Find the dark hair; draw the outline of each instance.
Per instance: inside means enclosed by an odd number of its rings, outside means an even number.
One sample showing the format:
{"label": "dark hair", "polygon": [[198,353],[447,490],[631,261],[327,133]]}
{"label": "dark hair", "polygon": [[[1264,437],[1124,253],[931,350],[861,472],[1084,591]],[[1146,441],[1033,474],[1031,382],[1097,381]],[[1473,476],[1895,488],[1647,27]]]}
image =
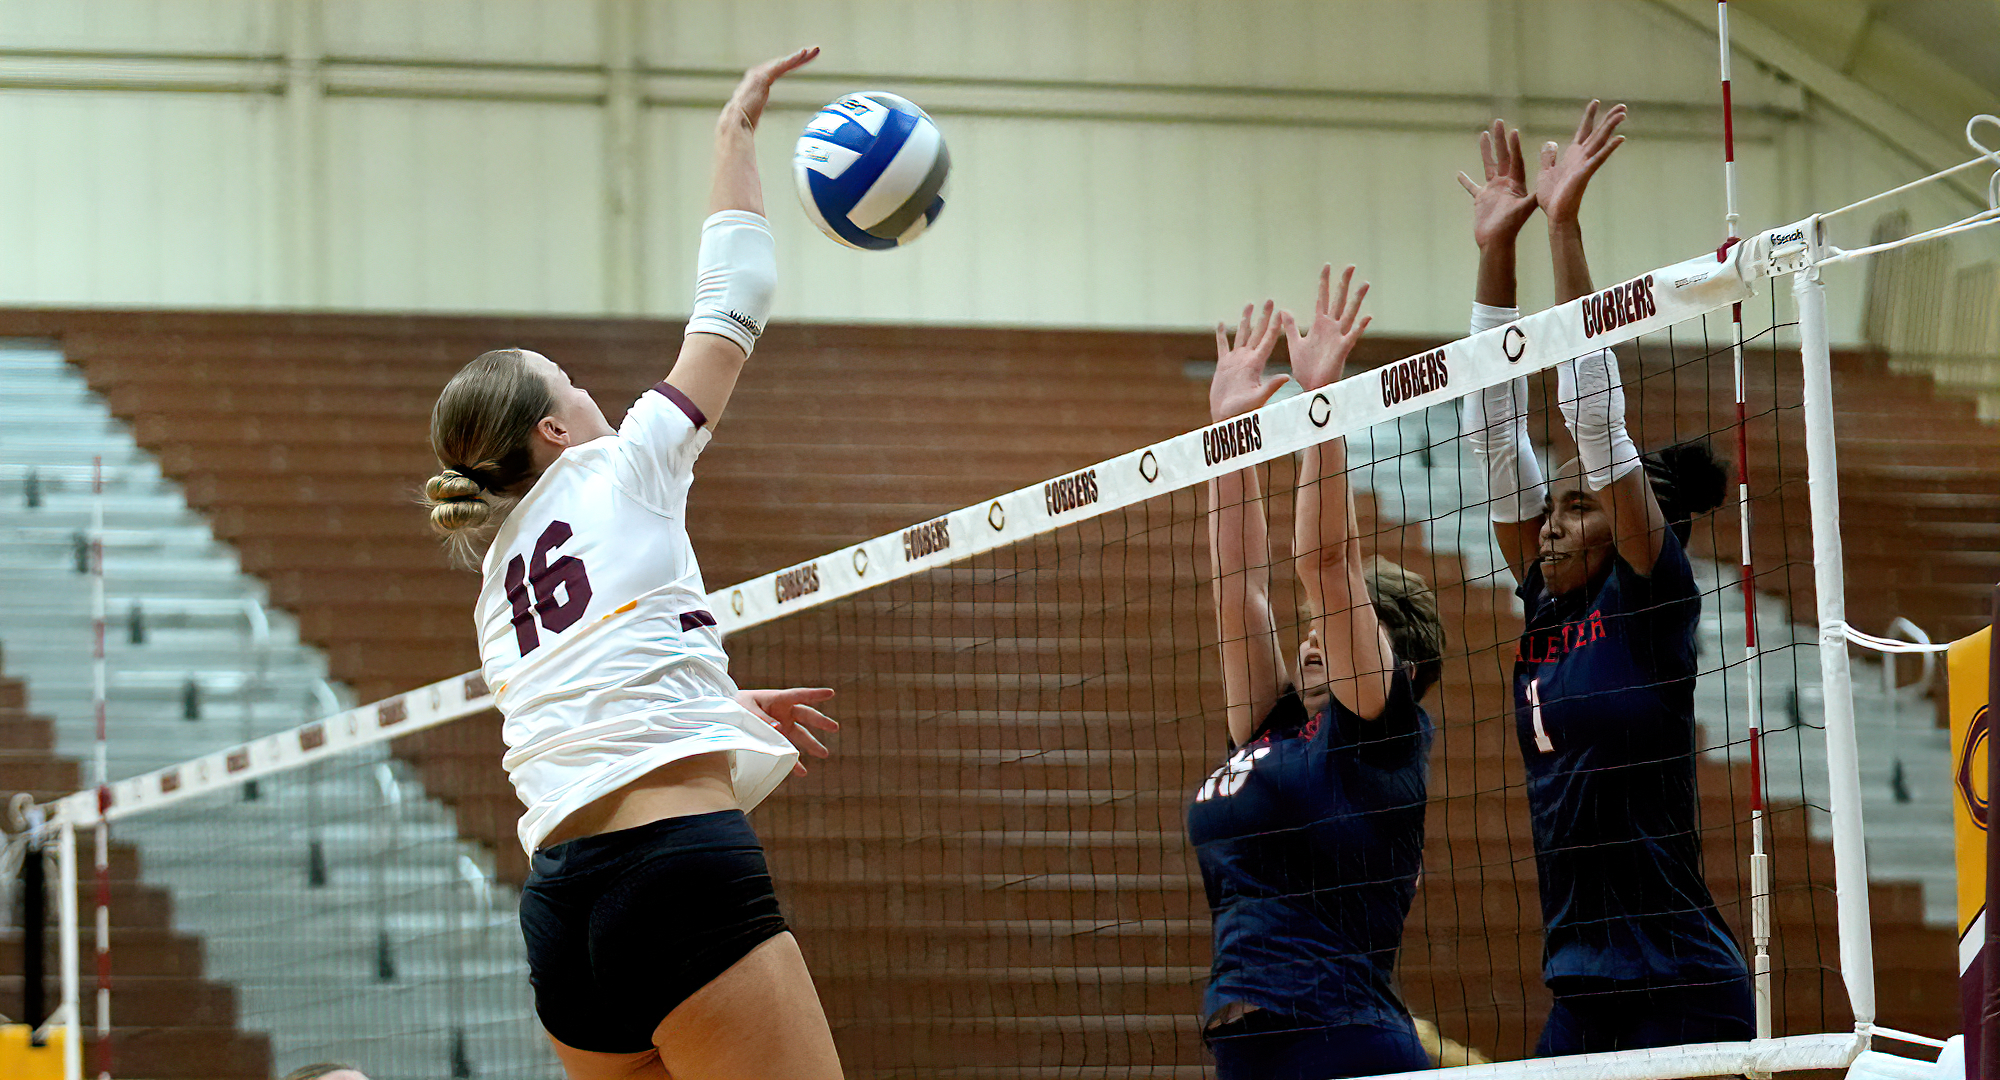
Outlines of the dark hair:
{"label": "dark hair", "polygon": [[1398,661],[1411,665],[1410,679],[1414,698],[1420,700],[1440,678],[1446,638],[1435,593],[1422,577],[1385,558],[1374,556],[1368,562],[1365,577],[1370,598]]}
{"label": "dark hair", "polygon": [[1683,545],[1689,541],[1692,517],[1719,507],[1725,498],[1731,474],[1730,464],[1719,457],[1706,438],[1672,445],[1642,456],[1642,464],[1652,491],[1663,515]]}
{"label": "dark hair", "polygon": [[285,1075],[281,1080],[313,1080],[342,1070],[360,1072],[352,1066],[335,1063],[319,1063],[301,1067]]}
{"label": "dark hair", "polygon": [[533,475],[531,436],[537,424],[554,410],[556,400],[547,382],[527,365],[527,351],[515,348],[489,351],[472,360],[450,380],[433,408],[430,429],[431,444],[443,471],[425,483],[424,496],[434,530],[447,538],[455,556],[467,564],[472,564],[476,538],[495,522],[495,515],[511,502],[515,487]]}

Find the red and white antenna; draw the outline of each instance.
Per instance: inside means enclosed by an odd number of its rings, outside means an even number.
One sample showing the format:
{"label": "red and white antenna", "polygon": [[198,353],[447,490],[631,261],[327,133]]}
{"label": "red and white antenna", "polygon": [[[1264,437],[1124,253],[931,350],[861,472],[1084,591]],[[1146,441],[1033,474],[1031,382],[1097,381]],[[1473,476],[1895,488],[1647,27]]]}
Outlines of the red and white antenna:
{"label": "red and white antenna", "polygon": [[[1752,522],[1750,496],[1742,303],[1732,305],[1733,355],[1739,512],[1740,584],[1744,608],[1744,663],[1747,697],[1746,708],[1750,761],[1752,966],[1756,1035],[1759,1040],[1772,1037],[1770,930],[1770,868],[1764,841],[1764,780],[1761,753],[1762,701],[1756,605],[1756,582],[1752,556]],[[1733,130],[1730,35],[1727,0],[1718,0],[1718,31],[1723,127],[1726,238],[1719,256],[1740,240]]]}

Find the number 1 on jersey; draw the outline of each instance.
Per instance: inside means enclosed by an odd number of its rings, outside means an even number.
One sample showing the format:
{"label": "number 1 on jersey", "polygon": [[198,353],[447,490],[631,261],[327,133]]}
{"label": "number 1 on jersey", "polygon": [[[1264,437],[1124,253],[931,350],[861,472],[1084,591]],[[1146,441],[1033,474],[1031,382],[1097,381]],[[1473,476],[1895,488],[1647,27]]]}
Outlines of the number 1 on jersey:
{"label": "number 1 on jersey", "polygon": [[515,631],[520,654],[524,656],[538,647],[540,643],[526,581],[526,559],[520,555],[515,555],[508,564],[505,582],[505,592],[512,609],[511,621]]}
{"label": "number 1 on jersey", "polygon": [[1528,696],[1531,707],[1531,716],[1536,746],[1539,751],[1545,753],[1554,751],[1553,743],[1544,728],[1541,703],[1539,699],[1539,678],[1530,680],[1528,688]]}

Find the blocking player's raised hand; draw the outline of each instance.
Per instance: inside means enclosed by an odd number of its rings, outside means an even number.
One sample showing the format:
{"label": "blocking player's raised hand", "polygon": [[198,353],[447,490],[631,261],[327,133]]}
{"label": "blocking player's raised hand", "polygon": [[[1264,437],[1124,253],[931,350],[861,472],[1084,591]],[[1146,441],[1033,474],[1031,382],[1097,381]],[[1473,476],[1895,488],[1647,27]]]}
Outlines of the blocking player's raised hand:
{"label": "blocking player's raised hand", "polygon": [[1264,406],[1285,382],[1285,375],[1264,376],[1264,371],[1280,333],[1279,321],[1274,316],[1275,302],[1266,300],[1259,315],[1255,304],[1246,305],[1232,343],[1224,324],[1216,325],[1217,367],[1211,382],[1210,397],[1212,420],[1219,422]]}
{"label": "blocking player's raised hand", "polygon": [[1560,147],[1553,141],[1544,144],[1540,156],[1540,167],[1535,185],[1536,198],[1552,227],[1575,221],[1587,185],[1594,174],[1625,139],[1615,131],[1627,116],[1626,106],[1618,103],[1599,117],[1600,101],[1592,100],[1585,107],[1576,132],[1569,144]]}
{"label": "blocking player's raised hand", "polygon": [[1479,142],[1485,183],[1475,183],[1462,171],[1457,174],[1460,185],[1473,197],[1473,233],[1476,245],[1483,250],[1497,244],[1511,244],[1537,207],[1537,195],[1528,185],[1518,129],[1509,129],[1501,119],[1495,119],[1490,129],[1482,131]]}
{"label": "blocking player's raised hand", "polygon": [[[735,699],[755,716],[774,727],[804,754],[821,759],[830,758],[831,751],[813,734],[814,730],[829,733],[837,732],[841,725],[811,706],[832,698],[836,692],[829,688],[789,688],[791,689],[739,690]],[[794,764],[792,775],[803,776],[808,772],[802,761]]]}
{"label": "blocking player's raised hand", "polygon": [[1349,295],[1356,268],[1349,264],[1342,273],[1335,288],[1331,263],[1322,268],[1312,324],[1303,331],[1290,311],[1280,311],[1280,323],[1287,341],[1293,377],[1305,391],[1319,389],[1343,378],[1347,359],[1372,318],[1358,315],[1370,287],[1365,281]]}

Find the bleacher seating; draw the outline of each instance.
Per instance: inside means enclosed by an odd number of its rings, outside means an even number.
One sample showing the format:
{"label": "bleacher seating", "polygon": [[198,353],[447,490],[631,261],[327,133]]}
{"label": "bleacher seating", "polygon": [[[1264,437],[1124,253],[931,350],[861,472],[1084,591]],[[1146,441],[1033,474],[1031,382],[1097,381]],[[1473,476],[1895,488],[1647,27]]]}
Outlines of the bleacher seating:
{"label": "bleacher seating", "polygon": [[[383,745],[343,757],[341,770],[292,772],[181,808],[118,821],[112,910],[113,1058],[155,1069],[163,1046],[179,1061],[227,1063],[238,1030],[252,1035],[272,1073],[332,1055],[362,1061],[379,1080],[437,1077],[463,1062],[491,1078],[545,1076],[554,1063],[535,1028],[520,1024],[527,996],[519,935],[479,931],[494,920],[481,903],[485,874],[445,808],[429,800]],[[0,343],[0,398],[15,410],[17,425],[0,434],[0,604],[0,643],[13,673],[33,685],[32,706],[46,717],[35,759],[75,781],[73,761],[94,754],[92,579],[83,537],[101,510],[104,559],[107,762],[114,779],[178,763],[340,708],[319,650],[300,642],[292,617],[266,608],[264,584],[240,572],[236,559],[55,349],[16,339]],[[198,950],[201,971],[229,996],[153,978],[150,941],[164,929]],[[396,1002],[398,1024],[418,1031],[463,1033],[462,1040],[397,1038],[325,1004],[343,997]],[[459,997],[429,991],[457,965]],[[351,826],[323,820],[324,807],[354,815]],[[93,461],[102,462],[103,496],[92,495]],[[218,837],[212,816],[221,807],[229,817],[226,837]],[[31,784],[26,763],[3,783]],[[377,889],[393,871],[401,887]]]}
{"label": "bleacher seating", "polygon": [[[113,841],[109,852],[113,895],[110,927],[116,950],[113,1036],[118,1074],[176,1080],[266,1080],[271,1074],[271,1052],[266,1038],[237,1031],[238,1010],[233,989],[206,976],[202,940],[174,929],[170,897],[164,889],[140,881],[138,852],[131,843]],[[25,682],[0,674],[0,792],[24,791],[43,802],[75,790],[83,783],[79,763],[56,753],[53,721],[29,712]],[[9,916],[0,920],[0,1016],[23,1016],[23,932]],[[58,946],[52,904],[46,942],[44,1000],[51,1009],[60,1001]],[[81,1018],[87,1074],[97,1072],[96,999],[86,981]],[[86,927],[96,899],[95,879],[87,862],[79,874],[78,902]],[[95,940],[86,928],[82,944],[87,956]],[[87,836],[78,845],[84,860],[90,859]]]}

